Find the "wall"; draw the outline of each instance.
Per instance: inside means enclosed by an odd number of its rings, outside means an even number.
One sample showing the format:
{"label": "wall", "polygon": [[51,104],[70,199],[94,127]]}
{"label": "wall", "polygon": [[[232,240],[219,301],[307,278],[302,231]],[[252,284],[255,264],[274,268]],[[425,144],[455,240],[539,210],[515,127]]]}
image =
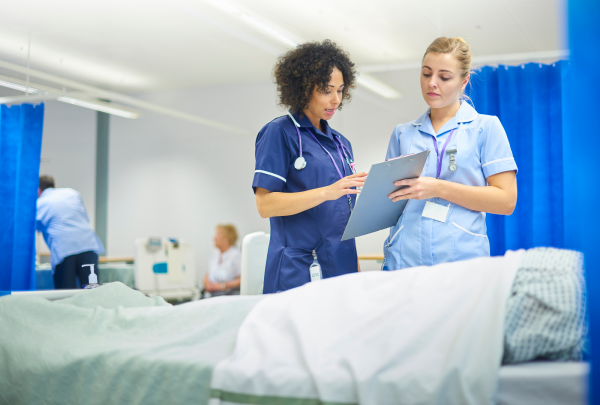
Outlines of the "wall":
{"label": "wall", "polygon": [[[191,242],[197,253],[197,264],[202,275],[211,249],[215,226],[219,223],[234,223],[241,235],[256,231],[269,231],[268,220],[261,219],[256,210],[251,185],[254,168],[254,139],[250,136],[233,135],[194,123],[156,114],[149,113],[136,120],[111,118],[111,141],[110,148],[108,250],[110,255],[132,255],[134,238],[145,236],[163,236],[183,238]],[[246,128],[259,128],[276,114],[274,103],[275,97],[270,86],[248,85],[223,88],[218,87],[196,90],[156,93],[139,96],[147,100]]]}
{"label": "wall", "polygon": [[55,101],[46,102],[45,110],[40,173],[52,175],[55,179],[57,187],[71,187],[77,189],[81,194],[93,225],[95,210],[95,161],[96,139],[96,112],[94,111]]}
{"label": "wall", "polygon": [[[51,175],[55,178],[56,186],[73,188],[79,191],[86,207],[92,226],[94,222],[95,208],[95,167],[96,133],[96,112],[57,101],[50,101],[45,103],[45,110],[40,171],[40,175],[45,174]],[[50,254],[41,234],[38,234],[36,241],[36,249],[38,254]]]}
{"label": "wall", "polygon": [[[256,231],[269,231],[269,222],[258,215],[251,187],[254,169],[254,136],[234,135],[194,123],[148,112],[135,121],[111,116],[109,177],[108,232],[107,252],[109,256],[132,256],[134,239],[145,236],[163,236],[185,238],[195,247],[199,276],[203,275],[210,250],[215,224],[233,222],[238,228],[240,235]],[[95,112],[57,102],[47,102],[41,172],[55,175],[59,187],[72,187],[80,191],[92,220],[94,213],[95,145]],[[392,101],[384,99],[365,90],[355,89],[353,100],[331,120],[331,125],[352,141],[358,170],[368,170],[370,165],[383,160],[391,132],[396,124],[417,118],[427,108],[420,96],[416,71],[397,74],[397,85],[404,93],[404,98]],[[285,111],[276,105],[276,92],[273,83],[253,84],[158,92],[136,95],[142,99],[244,128],[256,134],[262,126]],[[383,231],[357,239],[359,254],[379,254],[387,232]],[[374,262],[363,262],[362,268],[373,269],[380,267]]]}

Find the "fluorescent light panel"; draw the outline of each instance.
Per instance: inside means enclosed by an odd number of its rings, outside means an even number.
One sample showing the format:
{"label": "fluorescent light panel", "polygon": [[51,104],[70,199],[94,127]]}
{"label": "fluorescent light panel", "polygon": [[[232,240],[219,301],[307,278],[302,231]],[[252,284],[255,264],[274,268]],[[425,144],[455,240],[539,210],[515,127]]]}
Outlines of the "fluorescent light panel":
{"label": "fluorescent light panel", "polygon": [[261,21],[261,19],[251,15],[252,13],[248,10],[244,11],[242,5],[241,7],[233,3],[222,0],[205,0],[209,3],[220,10],[237,18],[253,28],[275,39],[289,47],[294,47],[298,45],[298,42],[290,38],[278,29],[273,27],[268,21]]}
{"label": "fluorescent light panel", "polygon": [[297,47],[298,43],[284,35],[276,29],[272,27],[267,25],[255,18],[247,14],[241,14],[240,18],[249,25],[265,34],[266,34],[277,40],[290,47]]}
{"label": "fluorescent light panel", "polygon": [[46,92],[41,91],[41,90],[23,85],[0,80],[0,86],[1,86],[28,93],[33,94],[45,94]]}
{"label": "fluorescent light panel", "polygon": [[401,93],[395,89],[372,76],[365,73],[363,73],[358,76],[357,80],[358,84],[363,86],[376,93],[388,99],[397,99],[401,97]]}
{"label": "fluorescent light panel", "polygon": [[[139,117],[139,113],[118,108],[106,105],[83,100],[71,97],[61,96],[57,96],[56,100],[59,101],[70,104],[118,116],[131,119],[135,119]],[[46,94],[50,95],[51,93],[32,87],[21,84],[9,82],[4,80],[0,80],[0,86],[9,88],[31,94],[42,95]]]}
{"label": "fluorescent light panel", "polygon": [[133,112],[96,103],[82,100],[70,97],[58,97],[57,100],[66,103],[90,109],[122,117],[131,119],[135,119],[139,117],[138,113]]}

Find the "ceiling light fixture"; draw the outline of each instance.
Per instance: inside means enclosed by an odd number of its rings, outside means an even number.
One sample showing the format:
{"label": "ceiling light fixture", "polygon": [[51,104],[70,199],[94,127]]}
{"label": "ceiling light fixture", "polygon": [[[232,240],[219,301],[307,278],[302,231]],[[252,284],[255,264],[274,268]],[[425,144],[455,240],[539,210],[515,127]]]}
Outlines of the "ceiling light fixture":
{"label": "ceiling light fixture", "polygon": [[28,96],[6,97],[0,98],[0,104],[16,104],[30,101],[37,102],[47,100],[55,100],[66,103],[126,118],[135,119],[141,116],[139,112],[126,109],[120,106],[114,106],[104,102],[98,101],[88,101],[72,97],[62,94],[59,90],[51,91],[45,91],[33,86],[29,86],[19,83],[10,82],[5,80],[0,80],[0,86],[1,86],[35,95],[33,96]]}
{"label": "ceiling light fixture", "polygon": [[42,94],[46,93],[30,86],[0,80],[0,86],[1,86],[28,93],[33,94]]}
{"label": "ceiling light fixture", "polygon": [[[182,0],[161,0],[166,4],[184,13],[189,16],[193,16],[206,24],[210,24],[227,33],[243,41],[247,42],[273,56],[278,56],[282,51],[266,41],[252,35],[234,25],[226,23],[211,15],[206,13]],[[225,3],[221,4],[217,1],[207,0],[214,6],[229,14],[239,14],[238,9]]]}
{"label": "ceiling light fixture", "polygon": [[388,99],[397,99],[402,96],[400,92],[388,85],[379,80],[373,76],[366,73],[361,73],[357,78],[358,84],[363,86],[376,93]]}
{"label": "ceiling light fixture", "polygon": [[121,108],[112,107],[106,103],[87,101],[70,97],[58,97],[57,100],[58,101],[94,110],[126,118],[133,119],[138,118],[140,114],[136,112],[125,110]]}
{"label": "ceiling light fixture", "polygon": [[266,34],[277,40],[290,47],[295,47],[299,44],[297,42],[289,38],[276,29],[270,26],[247,14],[244,13],[240,15],[240,19],[245,22],[249,25],[265,34]]}

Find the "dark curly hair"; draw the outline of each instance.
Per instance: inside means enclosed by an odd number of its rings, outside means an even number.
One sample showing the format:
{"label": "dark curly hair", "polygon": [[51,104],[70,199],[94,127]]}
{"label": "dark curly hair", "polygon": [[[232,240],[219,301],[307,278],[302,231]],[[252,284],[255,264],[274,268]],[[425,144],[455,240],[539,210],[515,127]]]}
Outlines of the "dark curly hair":
{"label": "dark curly hair", "polygon": [[344,82],[343,95],[338,110],[342,109],[343,102],[351,100],[350,89],[355,88],[356,74],[355,64],[351,61],[347,52],[330,40],[325,40],[321,42],[309,42],[299,45],[279,58],[274,68],[274,75],[279,95],[279,104],[290,109],[294,113],[305,111],[316,84],[318,91],[325,92],[328,88],[334,66],[342,72]]}

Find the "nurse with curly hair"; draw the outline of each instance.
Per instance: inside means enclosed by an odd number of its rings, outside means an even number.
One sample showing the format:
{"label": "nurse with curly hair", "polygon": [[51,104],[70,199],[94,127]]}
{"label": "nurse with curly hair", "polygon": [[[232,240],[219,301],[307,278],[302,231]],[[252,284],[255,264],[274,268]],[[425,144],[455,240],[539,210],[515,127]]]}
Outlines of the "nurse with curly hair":
{"label": "nurse with curly hair", "polygon": [[264,294],[288,290],[311,281],[310,266],[314,258],[313,251],[321,267],[322,279],[359,271],[355,239],[340,241],[356,200],[357,188],[364,184],[366,173],[355,173],[352,148],[349,141],[327,123],[350,97],[350,91],[354,86],[356,78],[355,66],[345,51],[329,40],[302,44],[280,57],[274,69],[274,74],[279,94],[279,104],[288,108],[288,114],[275,119],[263,127],[257,137],[255,151],[256,164],[253,185],[258,211],[262,218],[270,218],[271,233],[264,280]]}

